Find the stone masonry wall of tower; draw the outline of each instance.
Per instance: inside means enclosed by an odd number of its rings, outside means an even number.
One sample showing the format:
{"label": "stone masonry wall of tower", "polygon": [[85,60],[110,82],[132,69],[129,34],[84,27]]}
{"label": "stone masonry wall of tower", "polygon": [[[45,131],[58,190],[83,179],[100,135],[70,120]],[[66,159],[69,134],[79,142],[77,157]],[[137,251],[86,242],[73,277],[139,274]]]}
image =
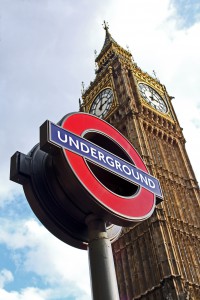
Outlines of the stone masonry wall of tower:
{"label": "stone masonry wall of tower", "polygon": [[141,223],[136,224],[130,228],[124,228],[121,236],[113,245],[113,249],[120,296],[120,300],[143,299],[159,300],[164,299],[200,299],[200,249],[199,240],[200,236],[199,229],[200,216],[199,195],[199,188],[185,148],[185,140],[172,104],[172,98],[168,95],[166,87],[157,80],[141,70],[133,60],[130,52],[122,48],[112,37],[105,23],[106,38],[103,47],[96,59],[98,67],[95,78],[86,91],[82,94],[83,102],[79,110],[91,113],[91,107],[97,95],[107,87],[113,91],[114,99],[104,119],[115,127],[127,137],[140,154],[151,174],[160,180],[164,196],[164,201],[158,205],[152,217]]}

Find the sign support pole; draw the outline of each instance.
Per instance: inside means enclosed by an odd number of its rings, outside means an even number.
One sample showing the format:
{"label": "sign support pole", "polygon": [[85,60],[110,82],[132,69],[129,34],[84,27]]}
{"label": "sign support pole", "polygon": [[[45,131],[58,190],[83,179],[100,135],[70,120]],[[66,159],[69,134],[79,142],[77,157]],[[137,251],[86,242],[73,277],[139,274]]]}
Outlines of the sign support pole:
{"label": "sign support pole", "polygon": [[89,238],[88,249],[90,272],[91,284],[93,300],[119,300],[119,296],[116,276],[114,263],[111,245],[110,239],[108,238],[106,230],[105,222],[101,219],[95,215],[91,214],[86,219],[86,223],[88,227],[88,232]]}

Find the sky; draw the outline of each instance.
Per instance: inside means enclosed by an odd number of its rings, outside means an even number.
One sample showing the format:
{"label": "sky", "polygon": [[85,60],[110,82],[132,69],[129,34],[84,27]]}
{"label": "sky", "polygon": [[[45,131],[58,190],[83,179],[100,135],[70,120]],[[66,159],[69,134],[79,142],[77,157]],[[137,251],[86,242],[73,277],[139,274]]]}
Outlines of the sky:
{"label": "sky", "polygon": [[174,97],[173,104],[186,140],[186,148],[198,181],[200,180],[199,156],[200,140],[200,45],[199,41],[200,31],[200,2],[196,0],[103,0],[99,1],[85,0],[45,0],[41,1],[31,0],[0,0],[0,141],[0,290],[0,300],[91,300],[87,251],[78,250],[61,242],[44,228],[32,212],[24,195],[22,187],[9,180],[10,157],[17,151],[27,154],[39,140],[39,127],[47,119],[56,123],[67,113],[79,110],[77,99],[81,98],[82,82],[86,88],[95,77],[95,49],[98,54],[104,44],[105,32],[102,26],[104,20],[108,21],[110,34],[121,46],[130,50],[136,63],[145,71],[152,75],[154,70],[158,79],[165,85],[169,94]]}

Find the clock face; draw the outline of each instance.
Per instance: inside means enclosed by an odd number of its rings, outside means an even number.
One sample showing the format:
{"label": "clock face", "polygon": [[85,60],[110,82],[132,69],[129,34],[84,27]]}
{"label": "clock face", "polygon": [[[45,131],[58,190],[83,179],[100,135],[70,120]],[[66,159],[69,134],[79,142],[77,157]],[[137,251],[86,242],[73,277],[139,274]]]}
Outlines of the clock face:
{"label": "clock face", "polygon": [[90,109],[90,113],[95,115],[100,118],[104,118],[107,114],[112,104],[113,100],[113,93],[111,89],[109,88],[107,88],[105,89],[99,93],[93,102],[91,107]]}
{"label": "clock face", "polygon": [[139,88],[141,95],[146,101],[148,103],[155,109],[163,113],[167,113],[168,109],[166,104],[165,103],[163,99],[159,94],[158,92],[148,85],[143,83],[139,83]]}

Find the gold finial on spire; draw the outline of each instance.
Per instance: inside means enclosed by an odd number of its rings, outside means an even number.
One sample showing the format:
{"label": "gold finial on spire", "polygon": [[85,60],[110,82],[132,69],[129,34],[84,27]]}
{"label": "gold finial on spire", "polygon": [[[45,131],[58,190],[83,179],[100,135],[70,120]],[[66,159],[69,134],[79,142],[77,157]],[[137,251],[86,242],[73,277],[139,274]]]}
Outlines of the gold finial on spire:
{"label": "gold finial on spire", "polygon": [[153,70],[153,74],[155,79],[159,82],[160,82],[158,77],[157,76],[156,72],[154,71],[156,70]]}
{"label": "gold finial on spire", "polygon": [[155,70],[153,70],[153,74],[155,78],[157,78]]}
{"label": "gold finial on spire", "polygon": [[97,50],[95,48],[94,52],[95,58],[96,60],[97,54]]}
{"label": "gold finial on spire", "polygon": [[97,50],[94,50],[95,60],[95,71],[96,73],[98,69],[98,65],[96,61],[97,55]]}
{"label": "gold finial on spire", "polygon": [[82,88],[81,93],[84,94],[85,90],[85,85],[83,81],[82,80],[81,86],[82,84]]}
{"label": "gold finial on spire", "polygon": [[107,23],[104,19],[103,25],[102,23],[104,30],[105,28],[106,32],[107,32],[109,28],[108,21]]}

